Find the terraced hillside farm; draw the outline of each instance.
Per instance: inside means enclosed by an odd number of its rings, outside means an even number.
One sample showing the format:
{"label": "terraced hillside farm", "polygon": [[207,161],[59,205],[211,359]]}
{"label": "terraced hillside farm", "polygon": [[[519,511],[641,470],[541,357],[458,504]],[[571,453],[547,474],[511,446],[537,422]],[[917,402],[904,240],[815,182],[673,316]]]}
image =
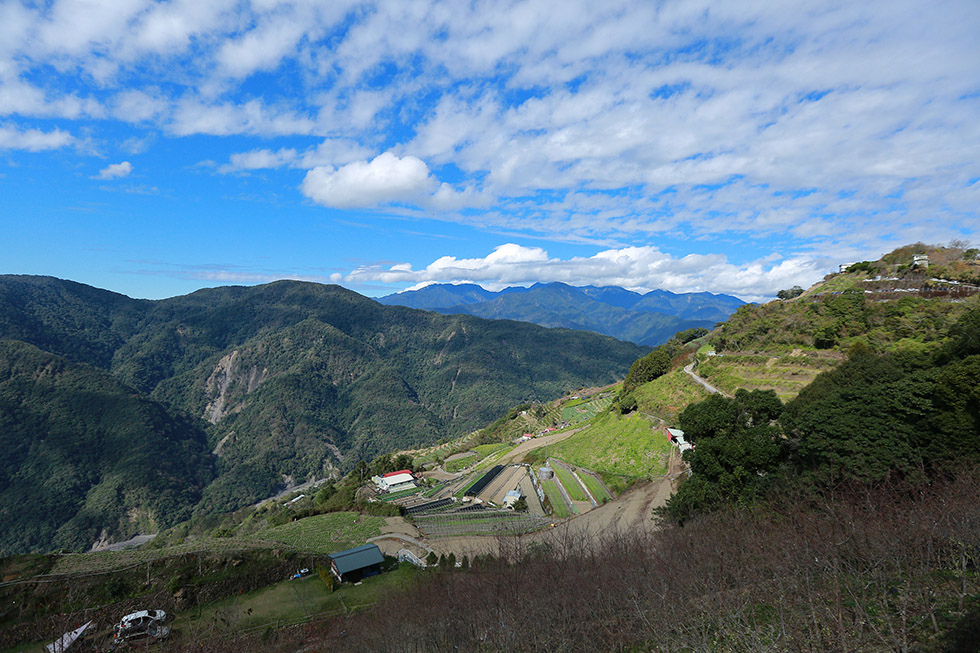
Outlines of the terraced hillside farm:
{"label": "terraced hillside farm", "polygon": [[774,390],[781,400],[786,401],[794,397],[820,373],[834,368],[845,356],[839,351],[794,348],[784,352],[726,352],[722,355],[706,356],[696,368],[696,373],[727,394],[733,394],[736,389],[743,388],[750,390]]}
{"label": "terraced hillside farm", "polygon": [[633,395],[636,399],[638,408],[641,412],[653,415],[670,423],[688,405],[702,400],[708,397],[710,393],[681,369],[676,369],[654,380],[639,386],[633,390]]}
{"label": "terraced hillside farm", "polygon": [[606,479],[619,478],[614,483],[619,486],[618,491],[636,480],[659,477],[666,474],[671,445],[662,431],[656,430],[651,420],[642,414],[634,413],[626,417],[611,413],[605,413],[596,417],[588,427],[557,444],[547,446],[540,451],[540,456],[555,458],[571,465],[600,473]]}
{"label": "terraced hillside farm", "polygon": [[588,397],[570,399],[561,405],[561,416],[563,421],[569,424],[576,424],[590,419],[607,408],[613,400],[614,396],[614,392],[610,391],[604,391]]}

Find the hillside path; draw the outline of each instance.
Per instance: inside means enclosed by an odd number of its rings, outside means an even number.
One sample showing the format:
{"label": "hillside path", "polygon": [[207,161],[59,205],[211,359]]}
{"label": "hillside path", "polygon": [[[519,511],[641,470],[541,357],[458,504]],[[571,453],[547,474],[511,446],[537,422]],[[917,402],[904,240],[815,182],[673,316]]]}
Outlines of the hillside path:
{"label": "hillside path", "polygon": [[690,377],[711,393],[716,394],[721,394],[727,396],[727,394],[714,387],[701,377],[696,374],[693,369],[695,363],[691,363],[686,366],[683,369]]}

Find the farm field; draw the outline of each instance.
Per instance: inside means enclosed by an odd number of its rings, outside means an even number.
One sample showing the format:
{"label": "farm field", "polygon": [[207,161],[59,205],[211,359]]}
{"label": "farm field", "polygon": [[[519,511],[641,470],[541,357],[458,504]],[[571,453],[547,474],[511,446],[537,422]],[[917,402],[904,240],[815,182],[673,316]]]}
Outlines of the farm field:
{"label": "farm field", "polygon": [[765,352],[726,353],[722,356],[709,357],[698,366],[696,373],[730,395],[738,388],[769,390],[774,390],[781,400],[786,401],[793,398],[821,372],[834,368],[839,362],[839,355],[831,351],[824,351],[795,349],[791,351]]}
{"label": "farm field", "polygon": [[477,454],[474,452],[468,452],[466,453],[457,455],[445,461],[443,467],[447,472],[454,473],[466,468],[476,462],[477,458]]}
{"label": "farm field", "polygon": [[708,391],[692,379],[681,369],[677,369],[632,390],[640,411],[652,414],[670,422],[688,405],[705,399],[709,395]]}
{"label": "farm field", "polygon": [[590,419],[608,407],[611,403],[613,398],[613,393],[603,393],[587,400],[571,400],[565,403],[562,408],[562,419],[567,422],[573,424]]}
{"label": "farm field", "polygon": [[472,535],[512,535],[530,532],[539,529],[548,523],[547,519],[524,513],[518,513],[507,510],[474,510],[474,511],[421,515],[415,517],[414,521],[419,530],[427,536],[433,538]]}
{"label": "farm field", "polygon": [[570,470],[561,465],[557,464],[551,466],[571,499],[574,501],[589,501],[588,497]]}
{"label": "farm field", "polygon": [[304,519],[261,531],[254,536],[271,542],[279,542],[306,551],[321,553],[331,553],[363,544],[368,538],[380,535],[380,529],[386,524],[383,517],[364,515],[352,512],[339,512],[311,516]]}
{"label": "farm field", "polygon": [[575,434],[559,443],[546,447],[541,451],[544,456],[556,458],[575,466],[605,474],[636,479],[657,477],[666,474],[670,443],[662,432],[655,430],[649,419],[636,413],[626,417],[610,413],[595,417],[590,428]]}
{"label": "farm field", "polygon": [[571,511],[559,489],[555,481],[550,479],[542,479],[540,483],[551,505],[555,517],[560,518],[571,517]]}
{"label": "farm field", "polygon": [[578,476],[581,479],[597,502],[601,504],[612,499],[611,495],[606,490],[602,484],[592,474],[586,473],[579,473]]}

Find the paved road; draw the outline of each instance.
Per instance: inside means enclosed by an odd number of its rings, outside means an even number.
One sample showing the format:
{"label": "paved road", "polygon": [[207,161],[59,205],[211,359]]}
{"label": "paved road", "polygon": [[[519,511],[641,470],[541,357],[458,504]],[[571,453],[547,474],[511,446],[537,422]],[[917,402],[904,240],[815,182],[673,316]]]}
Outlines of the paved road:
{"label": "paved road", "polygon": [[713,386],[693,372],[694,362],[684,367],[684,371],[693,379],[711,393],[727,395]]}

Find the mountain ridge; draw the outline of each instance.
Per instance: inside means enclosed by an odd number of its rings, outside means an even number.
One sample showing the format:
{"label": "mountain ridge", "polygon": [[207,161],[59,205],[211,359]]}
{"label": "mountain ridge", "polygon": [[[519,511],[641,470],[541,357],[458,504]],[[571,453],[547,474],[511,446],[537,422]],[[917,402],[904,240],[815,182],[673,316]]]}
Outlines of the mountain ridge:
{"label": "mountain ridge", "polygon": [[381,304],[409,306],[449,314],[462,313],[497,319],[514,319],[551,327],[559,326],[596,332],[648,346],[655,346],[667,341],[675,332],[694,327],[710,327],[725,319],[745,302],[733,296],[703,292],[678,294],[659,289],[643,294],[613,286],[594,286],[576,287],[560,282],[535,283],[529,287],[510,287],[498,292],[488,291],[475,284],[434,284],[418,290],[406,291],[378,298]]}

